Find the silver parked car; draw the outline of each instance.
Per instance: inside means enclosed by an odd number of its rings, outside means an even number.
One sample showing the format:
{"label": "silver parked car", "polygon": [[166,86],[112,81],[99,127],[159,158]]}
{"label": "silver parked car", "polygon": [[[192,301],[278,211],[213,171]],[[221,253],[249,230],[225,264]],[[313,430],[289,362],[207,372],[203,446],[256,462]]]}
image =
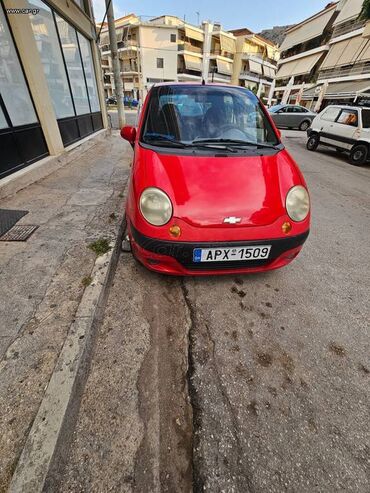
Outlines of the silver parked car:
{"label": "silver parked car", "polygon": [[301,106],[297,105],[285,104],[287,105],[277,105],[273,106],[268,110],[277,127],[296,128],[303,131],[307,131],[310,126],[312,121],[317,115],[316,113],[312,112]]}

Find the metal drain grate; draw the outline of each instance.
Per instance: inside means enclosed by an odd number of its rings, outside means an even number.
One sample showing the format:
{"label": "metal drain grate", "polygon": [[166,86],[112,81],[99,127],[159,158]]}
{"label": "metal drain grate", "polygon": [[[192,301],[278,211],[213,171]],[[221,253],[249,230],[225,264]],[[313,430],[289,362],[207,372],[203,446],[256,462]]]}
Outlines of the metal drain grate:
{"label": "metal drain grate", "polygon": [[39,226],[31,225],[15,225],[8,231],[0,237],[0,241],[10,242],[11,241],[26,241],[38,227]]}
{"label": "metal drain grate", "polygon": [[0,236],[1,236],[11,229],[21,218],[27,214],[28,214],[28,211],[22,210],[21,210],[0,209]]}

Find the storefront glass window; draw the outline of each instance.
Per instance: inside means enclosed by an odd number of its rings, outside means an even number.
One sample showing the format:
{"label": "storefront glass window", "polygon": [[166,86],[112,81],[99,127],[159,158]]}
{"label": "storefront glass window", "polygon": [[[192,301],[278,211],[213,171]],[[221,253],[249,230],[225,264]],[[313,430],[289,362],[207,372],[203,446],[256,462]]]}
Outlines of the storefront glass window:
{"label": "storefront glass window", "polygon": [[33,30],[43,66],[55,112],[58,119],[70,116],[74,116],[74,110],[63,59],[56,29],[51,9],[39,0],[29,0],[29,8],[34,9],[40,9],[36,15],[30,15]]}
{"label": "storefront glass window", "polygon": [[100,107],[98,95],[95,75],[90,43],[87,38],[86,38],[78,32],[78,37],[86,79],[91,108],[91,111],[94,112],[100,111]]}
{"label": "storefront glass window", "polygon": [[62,18],[55,13],[56,22],[60,38],[65,61],[71,86],[73,98],[78,115],[90,113],[90,109],[86,90],[86,86],[79,49],[77,42],[77,37],[75,29]]}
{"label": "storefront glass window", "polygon": [[7,128],[8,126],[8,125],[2,110],[0,106],[0,129]]}
{"label": "storefront glass window", "polygon": [[[0,92],[13,126],[18,126],[37,122],[37,118],[29,93],[18,57],[2,8],[0,4]],[[0,129],[7,126],[3,113],[1,111],[0,116]]]}

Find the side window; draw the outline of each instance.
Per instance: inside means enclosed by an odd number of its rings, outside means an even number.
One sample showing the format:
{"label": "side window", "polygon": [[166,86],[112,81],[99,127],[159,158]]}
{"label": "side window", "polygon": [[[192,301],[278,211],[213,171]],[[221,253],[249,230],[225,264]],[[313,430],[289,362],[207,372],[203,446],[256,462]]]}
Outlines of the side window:
{"label": "side window", "polygon": [[308,111],[305,107],[299,106],[297,106],[298,110],[298,112],[303,113],[307,113]]}
{"label": "side window", "polygon": [[332,107],[328,107],[321,116],[321,120],[329,121],[334,122],[338,116],[341,110],[339,109],[341,108]]}
{"label": "side window", "polygon": [[337,119],[337,123],[341,123],[342,124],[351,126],[356,127],[358,126],[358,112],[354,110],[342,110],[338,118]]}
{"label": "side window", "polygon": [[295,111],[295,107],[291,106],[292,107],[287,107],[286,110],[287,113],[294,113]]}
{"label": "side window", "polygon": [[157,58],[157,68],[164,68],[164,59],[162,58]]}
{"label": "side window", "polygon": [[370,110],[362,110],[362,118],[363,128],[370,128]]}
{"label": "side window", "polygon": [[175,43],[176,43],[176,34],[170,34],[170,42]]}

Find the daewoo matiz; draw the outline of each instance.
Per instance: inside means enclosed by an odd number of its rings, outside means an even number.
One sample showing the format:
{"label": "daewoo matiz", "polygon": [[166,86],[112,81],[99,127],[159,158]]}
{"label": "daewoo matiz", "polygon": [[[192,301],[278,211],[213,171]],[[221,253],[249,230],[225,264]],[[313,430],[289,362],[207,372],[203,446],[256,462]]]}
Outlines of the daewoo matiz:
{"label": "daewoo matiz", "polygon": [[241,87],[209,84],[170,84],[153,85],[145,101],[137,130],[133,127],[124,127],[120,133],[135,149],[126,208],[128,238],[134,256],[148,268],[162,273],[178,275],[200,275],[259,272],[279,268],[291,262],[299,253],[309,233],[310,217],[310,203],[305,181],[297,165],[281,143],[279,134],[263,105],[253,93]]}

